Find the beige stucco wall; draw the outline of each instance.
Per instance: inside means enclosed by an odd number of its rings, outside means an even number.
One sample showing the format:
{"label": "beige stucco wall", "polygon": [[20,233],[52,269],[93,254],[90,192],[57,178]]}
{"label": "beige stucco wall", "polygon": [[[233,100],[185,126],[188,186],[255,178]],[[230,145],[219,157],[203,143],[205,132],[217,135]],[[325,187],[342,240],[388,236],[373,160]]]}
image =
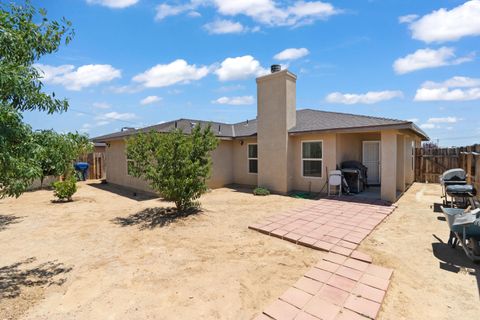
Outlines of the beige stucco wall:
{"label": "beige stucco wall", "polygon": [[212,167],[211,176],[208,182],[208,186],[211,188],[218,188],[230,184],[234,182],[233,167],[233,149],[234,141],[230,140],[220,140],[218,147],[213,151],[211,155],[212,159]]}
{"label": "beige stucco wall", "polygon": [[380,132],[365,132],[363,133],[343,133],[337,134],[337,164],[339,165],[345,161],[353,160],[362,162],[363,150],[363,141],[380,141],[381,137]]}
{"label": "beige stucco wall", "polygon": [[[401,189],[398,177],[402,175],[401,170],[397,165],[403,167],[406,185],[412,182],[414,177],[413,167],[411,165],[411,141],[419,140],[414,136],[402,135],[397,131],[371,132],[373,133],[309,134],[288,136],[286,162],[281,169],[276,168],[278,175],[286,174],[286,191],[296,190],[317,192],[326,191],[325,187],[327,170],[334,170],[342,161],[351,160],[362,161],[362,141],[381,140],[381,177],[382,181],[381,192],[383,199],[391,201],[396,200],[396,191]],[[221,140],[218,147],[212,154],[212,175],[207,185],[212,188],[217,188],[233,183],[255,186],[262,185],[258,181],[258,175],[248,173],[248,144],[257,142],[256,137],[230,140]],[[106,151],[106,174],[108,182],[139,190],[151,191],[146,182],[128,175],[124,141],[112,141]],[[301,149],[302,141],[313,141],[319,140],[323,141],[323,169],[321,178],[303,177],[302,170]],[[276,154],[273,150],[268,158],[274,158]],[[262,154],[260,144],[258,150],[260,155]]]}
{"label": "beige stucco wall", "polygon": [[296,122],[296,76],[286,70],[257,78],[257,124],[258,132],[257,136],[258,142],[258,185],[265,187],[275,192],[286,193],[289,191],[288,164],[290,142],[289,141],[288,130],[294,126]]}
{"label": "beige stucco wall", "polygon": [[[336,141],[336,134],[304,134],[306,135],[291,136],[291,150],[289,178],[292,191],[293,190],[309,191],[316,192],[320,192],[324,186],[326,181],[326,170],[335,170],[337,162]],[[323,141],[323,163],[322,176],[321,178],[303,177],[302,166],[302,141],[312,141],[319,140]],[[322,191],[326,192],[326,188]]]}
{"label": "beige stucco wall", "polygon": [[[146,181],[127,175],[127,168],[125,142],[122,139],[117,141],[110,141],[110,146],[107,147],[105,160],[106,166],[106,173],[107,181],[111,183],[142,191],[153,192]],[[211,177],[208,182],[208,186],[211,188],[217,188],[228,184],[233,183],[233,154],[232,149],[233,141],[227,140],[221,140],[216,150],[212,152],[212,168]]]}
{"label": "beige stucco wall", "polygon": [[127,174],[127,165],[126,158],[125,141],[121,140],[115,141],[110,141],[107,147],[105,155],[106,178],[109,183],[125,186],[129,188],[151,192],[153,191],[144,180],[136,178]]}
{"label": "beige stucco wall", "polygon": [[405,136],[401,134],[397,135],[397,166],[396,177],[397,181],[396,185],[397,191],[402,192],[405,190],[405,151],[406,147],[405,142]]}
{"label": "beige stucco wall", "polygon": [[257,138],[246,138],[244,139],[237,139],[232,141],[233,159],[232,168],[233,178],[233,182],[239,184],[245,185],[256,186],[257,184],[257,174],[248,173],[248,144],[257,143]]}
{"label": "beige stucco wall", "polygon": [[384,200],[393,202],[396,201],[397,179],[397,132],[394,130],[386,130],[381,132],[381,198]]}
{"label": "beige stucco wall", "polygon": [[54,182],[58,181],[58,177],[52,176],[46,176],[43,181],[43,185],[41,182],[39,178],[35,179],[32,183],[27,189],[28,190],[34,190],[38,189],[42,187],[44,188],[52,186],[53,182]]}
{"label": "beige stucco wall", "polygon": [[405,136],[405,182],[407,185],[411,185],[414,181],[414,156],[411,155],[414,153],[414,149],[412,145],[414,142],[414,137],[412,136]]}

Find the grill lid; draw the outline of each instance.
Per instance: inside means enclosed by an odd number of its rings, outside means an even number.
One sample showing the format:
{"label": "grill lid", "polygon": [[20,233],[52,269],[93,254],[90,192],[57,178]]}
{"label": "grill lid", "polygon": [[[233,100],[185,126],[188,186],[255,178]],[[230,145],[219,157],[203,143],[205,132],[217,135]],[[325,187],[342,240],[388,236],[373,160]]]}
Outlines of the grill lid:
{"label": "grill lid", "polygon": [[445,171],[442,175],[442,181],[446,182],[455,181],[462,181],[460,182],[466,181],[466,174],[464,170],[460,168],[454,168],[456,169],[452,169]]}

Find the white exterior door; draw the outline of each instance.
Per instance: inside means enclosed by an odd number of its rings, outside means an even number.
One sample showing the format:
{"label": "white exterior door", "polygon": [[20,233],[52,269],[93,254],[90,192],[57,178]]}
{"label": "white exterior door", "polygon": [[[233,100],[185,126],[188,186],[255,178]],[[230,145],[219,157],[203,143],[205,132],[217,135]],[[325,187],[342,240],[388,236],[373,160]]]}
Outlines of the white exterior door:
{"label": "white exterior door", "polygon": [[380,157],[381,159],[380,141],[363,141],[363,164],[368,168],[367,175],[368,176],[367,181],[370,185],[380,184],[381,180],[380,175],[381,177],[381,164]]}

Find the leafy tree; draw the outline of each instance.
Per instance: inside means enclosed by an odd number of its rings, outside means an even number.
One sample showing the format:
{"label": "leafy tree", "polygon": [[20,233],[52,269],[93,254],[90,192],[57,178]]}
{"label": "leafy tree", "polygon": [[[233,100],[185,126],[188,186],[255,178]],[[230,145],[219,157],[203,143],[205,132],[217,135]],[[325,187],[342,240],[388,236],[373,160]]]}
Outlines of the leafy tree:
{"label": "leafy tree", "polygon": [[161,133],[153,131],[149,133],[141,133],[127,140],[127,155],[130,174],[148,181],[151,187],[162,195],[168,201],[173,201],[179,211],[183,211],[196,206],[195,200],[199,198],[207,189],[206,181],[210,174],[211,168],[211,158],[210,153],[217,147],[218,141],[208,125],[204,130],[197,124],[190,135],[185,134],[180,130],[174,130],[169,133]]}
{"label": "leafy tree", "polygon": [[57,51],[63,42],[68,43],[74,35],[70,22],[64,19],[60,22],[48,20],[45,10],[37,10],[26,0],[23,6],[13,3],[0,3],[0,159],[0,197],[11,196],[19,196],[30,185],[34,178],[41,176],[41,170],[37,164],[35,158],[39,147],[35,144],[31,128],[22,122],[21,111],[30,110],[38,110],[50,113],[66,111],[68,107],[68,101],[64,99],[56,99],[54,93],[49,94],[42,92],[43,85],[41,81],[42,75],[33,64],[43,56]]}
{"label": "leafy tree", "polygon": [[84,134],[80,134],[77,132],[73,133],[69,133],[65,136],[70,142],[73,148],[72,151],[72,160],[75,160],[90,153],[94,151],[94,144],[89,140],[88,136]]}
{"label": "leafy tree", "polygon": [[40,169],[36,161],[36,155],[38,152],[38,147],[34,142],[31,127],[23,123],[21,115],[16,111],[7,107],[2,107],[0,110],[0,198],[8,197],[17,197],[24,192],[36,177],[40,176]]}
{"label": "leafy tree", "polygon": [[54,93],[50,94],[42,92],[43,85],[41,81],[43,75],[34,65],[42,56],[56,52],[64,40],[67,45],[71,40],[74,34],[70,21],[63,18],[61,22],[51,21],[47,18],[45,9],[36,10],[27,0],[24,5],[8,4],[0,4],[0,75],[0,102],[2,107],[9,106],[19,111],[32,110],[46,111],[50,113],[66,111],[68,107],[68,101],[64,99],[56,99]]}
{"label": "leafy tree", "polygon": [[43,185],[43,181],[46,176],[68,176],[72,168],[73,161],[79,157],[92,151],[93,147],[87,136],[76,133],[60,134],[52,130],[45,130],[34,132],[35,143],[39,145],[37,156],[38,165],[41,167],[41,185]]}

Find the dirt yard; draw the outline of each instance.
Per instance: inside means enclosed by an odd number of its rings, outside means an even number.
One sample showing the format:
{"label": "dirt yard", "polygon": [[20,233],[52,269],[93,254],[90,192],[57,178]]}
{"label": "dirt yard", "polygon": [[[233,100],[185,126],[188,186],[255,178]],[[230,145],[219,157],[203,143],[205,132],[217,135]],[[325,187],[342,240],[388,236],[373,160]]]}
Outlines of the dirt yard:
{"label": "dirt yard", "polygon": [[[99,185],[82,185],[72,203],[52,204],[52,191],[38,191],[25,194],[18,199],[0,200],[0,319],[249,319],[265,308],[321,257],[322,253],[247,229],[248,224],[285,209],[307,204],[311,201],[278,196],[256,197],[240,190],[218,189],[202,197],[203,212],[185,217],[178,217],[172,212],[156,213],[172,205],[156,199],[103,190]],[[469,262],[459,247],[455,251],[447,246],[448,228],[440,213],[432,211],[432,204],[440,202],[440,187],[436,185],[415,184],[398,202],[399,208],[362,243],[359,249],[372,255],[375,263],[396,269],[380,315],[379,319],[477,319],[480,312],[479,295],[480,267]]]}
{"label": "dirt yard", "polygon": [[148,208],[164,208],[172,205],[156,199],[131,199],[132,194],[117,194],[83,184],[71,203],[57,204],[51,203],[52,191],[37,191],[24,194],[18,199],[3,199],[0,203],[0,319],[246,319],[250,319],[299,278],[323,254],[247,229],[248,224],[285,209],[311,201],[278,196],[258,197],[231,189],[218,189],[202,197],[203,212],[185,217],[178,217],[168,213],[161,218]]}
{"label": "dirt yard", "polygon": [[440,186],[435,184],[414,184],[398,202],[398,209],[383,223],[361,245],[359,249],[372,255],[374,263],[395,269],[392,281],[378,319],[467,319],[471,320],[480,319],[480,265],[471,263],[461,248],[452,249],[447,245],[449,229],[438,206],[435,213],[432,207],[434,203],[441,204],[440,194],[441,190]]}

